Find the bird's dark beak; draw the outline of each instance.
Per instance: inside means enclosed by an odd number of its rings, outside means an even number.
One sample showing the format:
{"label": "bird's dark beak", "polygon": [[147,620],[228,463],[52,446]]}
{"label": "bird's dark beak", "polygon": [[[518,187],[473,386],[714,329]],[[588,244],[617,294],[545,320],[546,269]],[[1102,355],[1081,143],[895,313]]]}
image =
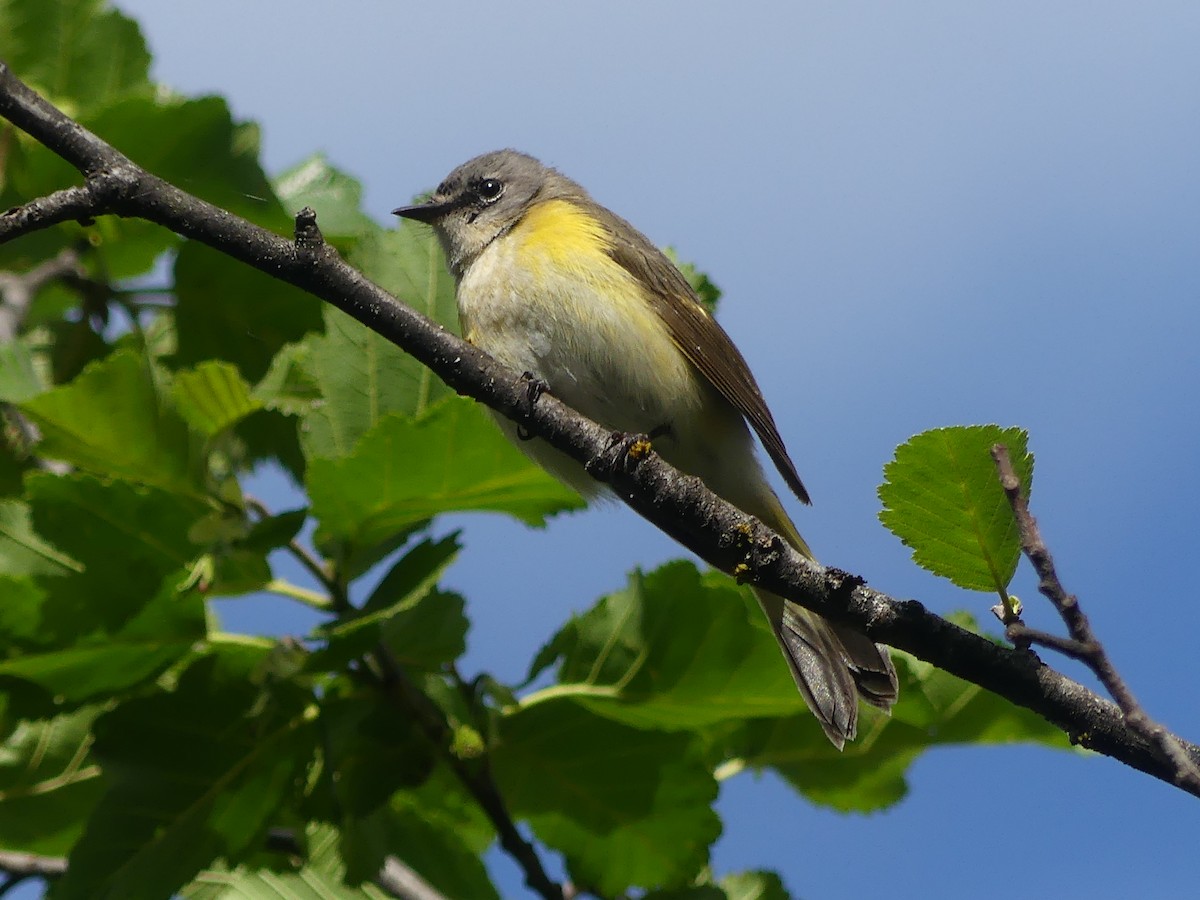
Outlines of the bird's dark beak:
{"label": "bird's dark beak", "polygon": [[421,204],[396,208],[391,213],[396,216],[431,224],[442,216],[451,211],[459,205],[452,201],[439,201],[431,200]]}

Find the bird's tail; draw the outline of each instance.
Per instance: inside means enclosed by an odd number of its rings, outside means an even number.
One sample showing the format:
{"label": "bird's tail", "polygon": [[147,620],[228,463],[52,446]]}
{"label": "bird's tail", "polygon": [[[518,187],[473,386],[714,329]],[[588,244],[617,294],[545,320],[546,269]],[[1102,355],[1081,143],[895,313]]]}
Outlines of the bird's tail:
{"label": "bird's tail", "polygon": [[[886,648],[853,629],[832,623],[813,612],[762,589],[755,589],[756,596],[773,629],[800,692],[830,741],[840,749],[856,735],[858,715],[857,699],[860,695],[865,701],[888,712],[899,695],[897,675]],[[789,540],[796,549],[812,560],[812,552],[780,506],[779,513],[766,522]]]}
{"label": "bird's tail", "polygon": [[858,632],[829,622],[816,614],[765,590],[755,589],[755,593],[773,629],[800,692],[830,741],[840,749],[856,736],[858,714],[857,697],[888,712],[897,698],[897,676],[886,649]]}

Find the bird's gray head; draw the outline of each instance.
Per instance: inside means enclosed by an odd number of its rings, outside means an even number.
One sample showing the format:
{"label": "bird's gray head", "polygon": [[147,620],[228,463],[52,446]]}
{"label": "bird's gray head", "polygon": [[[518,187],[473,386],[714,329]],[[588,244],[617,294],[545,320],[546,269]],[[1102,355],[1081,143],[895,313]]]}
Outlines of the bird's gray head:
{"label": "bird's gray head", "polygon": [[461,277],[463,272],[491,242],[511,229],[535,203],[554,198],[586,199],[586,193],[576,184],[531,156],[509,149],[481,155],[457,167],[442,182],[427,203],[392,210],[395,215],[427,223],[434,227],[444,247],[449,267],[456,277]]}

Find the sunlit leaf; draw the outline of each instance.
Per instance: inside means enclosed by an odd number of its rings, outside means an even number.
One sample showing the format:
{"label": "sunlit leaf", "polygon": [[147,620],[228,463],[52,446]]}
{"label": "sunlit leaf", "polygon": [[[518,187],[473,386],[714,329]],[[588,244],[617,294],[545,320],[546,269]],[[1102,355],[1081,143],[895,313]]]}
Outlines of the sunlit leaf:
{"label": "sunlit leaf", "polygon": [[966,589],[1004,592],[1014,573],[1020,553],[1019,534],[1011,508],[1001,488],[990,450],[994,444],[1006,444],[1027,497],[1032,480],[1033,458],[1027,449],[1027,435],[1022,429],[991,425],[937,429],[914,436],[897,448],[895,457],[885,468],[885,480],[878,492],[884,507],[880,520],[910,548],[915,562]]}

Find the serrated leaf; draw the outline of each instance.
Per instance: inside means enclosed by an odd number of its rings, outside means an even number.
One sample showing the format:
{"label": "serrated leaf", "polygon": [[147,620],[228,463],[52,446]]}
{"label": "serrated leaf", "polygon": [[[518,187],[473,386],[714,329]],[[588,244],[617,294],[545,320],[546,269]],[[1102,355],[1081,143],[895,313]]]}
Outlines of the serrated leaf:
{"label": "serrated leaf", "polygon": [[574,618],[537,656],[534,672],[558,658],[558,684],[524,700],[529,705],[545,697],[572,696],[595,713],[643,728],[691,728],[750,717],[792,715],[804,709],[786,666],[754,600],[720,573],[701,575],[690,562],[670,563],[649,574],[634,573],[626,590],[604,597],[592,610]]}
{"label": "serrated leaf", "polygon": [[248,647],[226,653],[224,645],[188,668],[174,692],[156,694],[124,703],[97,721],[94,751],[110,784],[70,857],[69,873],[55,886],[58,898],[148,900],[170,895],[218,857],[233,860],[255,844],[290,793],[293,780],[313,752],[313,734],[305,714],[306,693],[286,683],[260,688],[247,678]]}
{"label": "serrated leaf", "polygon": [[294,867],[294,871],[258,869],[248,865],[232,868],[221,866],[203,872],[180,893],[188,900],[386,900],[390,896],[371,884],[353,886],[346,883],[346,866],[338,852],[339,830],[327,823],[311,822],[306,826],[303,843],[308,851],[304,864]]}
{"label": "serrated leaf", "polygon": [[228,362],[218,361],[206,361],[194,369],[177,372],[174,379],[173,394],[180,413],[195,430],[210,437],[218,434],[261,407],[260,403],[251,396],[249,385],[242,379],[237,369]]}
{"label": "serrated leaf", "polygon": [[[355,245],[348,258],[349,262],[386,290],[433,321],[456,333],[459,329],[454,281],[446,266],[442,249],[431,229],[421,224],[405,221],[396,229],[374,232]],[[418,412],[449,390],[432,373],[418,388],[418,405],[407,411]]]}
{"label": "serrated leaf", "polygon": [[49,458],[62,460],[97,474],[125,478],[133,482],[201,493],[202,479],[202,456],[194,436],[189,433],[187,425],[167,400],[153,365],[131,351],[119,351],[89,366],[72,382],[22,402],[21,408],[42,433],[37,452]]}
{"label": "serrated leaf", "polygon": [[[308,458],[336,458],[349,455],[360,439],[386,416],[396,413],[414,415],[426,409],[433,400],[446,397],[451,393],[429,370],[382,337],[339,311],[329,308],[326,312],[325,335],[309,338],[303,359],[308,381],[319,390],[321,402],[309,405],[304,412],[303,445]],[[303,387],[305,380],[292,376],[289,383]]]}
{"label": "serrated leaf", "polygon": [[885,467],[884,482],[877,491],[884,507],[880,515],[881,522],[912,549],[914,562],[964,588],[1005,594],[1020,555],[1019,532],[1009,504],[1000,485],[990,448],[997,443],[1006,445],[1027,497],[1030,489],[1034,459],[1027,449],[1027,433],[1020,429],[989,425],[937,429],[914,436],[897,448],[894,459]]}
{"label": "serrated leaf", "polygon": [[267,870],[254,870],[240,867],[231,871],[217,870],[204,872],[180,892],[180,896],[192,900],[390,900],[391,895],[370,884],[351,886],[334,877],[306,866],[294,872],[279,872]]}
{"label": "serrated leaf", "polygon": [[272,358],[268,370],[253,390],[253,395],[268,408],[290,415],[305,415],[317,404],[323,402],[324,396],[320,385],[310,371],[310,360],[313,341],[285,345]]}
{"label": "serrated leaf", "polygon": [[307,484],[320,540],[337,539],[360,548],[371,547],[442,512],[483,511],[504,512],[529,524],[540,525],[551,514],[583,505],[578,496],[547,475],[507,442],[477,404],[465,399],[449,398],[415,419],[394,415],[382,419],[347,456],[337,459],[310,459]]}
{"label": "serrated leaf", "polygon": [[305,866],[294,872],[280,872],[268,870],[256,870],[240,867],[233,870],[214,870],[203,872],[180,892],[180,896],[189,900],[390,900],[391,895],[370,884],[350,886],[336,878]]}
{"label": "serrated leaf", "polygon": [[65,855],[77,839],[89,813],[99,799],[103,786],[100,771],[88,752],[91,741],[90,727],[101,709],[86,707],[45,720],[21,722],[0,746],[0,843],[6,850],[49,856]]}
{"label": "serrated leaf", "polygon": [[[454,393],[426,367],[382,337],[332,307],[325,308],[325,336],[309,338],[302,360],[311,382],[316,385],[325,402],[309,411],[305,421],[304,444],[307,456],[331,458],[349,454],[359,439],[389,413],[418,414]],[[357,241],[348,255],[348,261],[399,299],[451,330],[458,329],[453,281],[445,269],[441,249],[428,229],[404,227],[394,231],[370,231]]]}
{"label": "serrated leaf", "polygon": [[711,806],[716,797],[716,782],[696,751],[693,735],[635,729],[596,715],[566,697],[517,710],[500,718],[500,738],[491,760],[496,778],[514,813],[528,820],[541,840],[565,854],[574,882],[604,896],[623,894],[632,887],[668,887],[685,885],[707,861],[709,846],[720,834],[720,823]]}

